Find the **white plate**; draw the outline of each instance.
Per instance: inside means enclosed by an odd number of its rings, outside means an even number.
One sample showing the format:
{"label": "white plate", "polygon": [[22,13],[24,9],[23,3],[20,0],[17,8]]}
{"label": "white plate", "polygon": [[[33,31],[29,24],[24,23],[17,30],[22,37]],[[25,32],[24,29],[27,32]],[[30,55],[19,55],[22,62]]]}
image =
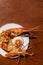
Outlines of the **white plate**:
{"label": "white plate", "polygon": [[[22,28],[24,27],[18,24],[12,23],[10,23],[8,24],[3,25],[0,29],[0,33],[4,30],[6,30],[12,28]],[[29,37],[22,37],[24,41],[24,46],[27,46],[23,49],[26,50],[27,50],[29,43]],[[1,47],[0,49],[0,54],[5,57],[5,54],[7,54],[6,50],[5,52]],[[14,57],[11,58],[17,58],[18,56]]]}
{"label": "white plate", "polygon": [[12,23],[10,23],[8,24],[3,25],[0,29],[0,33],[4,30],[6,30],[12,28],[20,28],[24,27],[18,24]]}

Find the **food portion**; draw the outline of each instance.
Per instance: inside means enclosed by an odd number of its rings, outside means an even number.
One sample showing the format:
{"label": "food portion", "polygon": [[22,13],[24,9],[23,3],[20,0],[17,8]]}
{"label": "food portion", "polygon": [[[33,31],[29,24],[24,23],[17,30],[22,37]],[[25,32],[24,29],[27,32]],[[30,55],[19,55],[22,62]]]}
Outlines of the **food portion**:
{"label": "food portion", "polygon": [[[23,30],[23,28],[13,28],[6,30],[1,33],[0,34],[0,44],[2,45],[0,45],[4,50],[9,51],[8,47],[9,48],[10,45],[10,51],[12,47],[12,45],[15,43],[16,46],[18,47],[22,45],[23,41],[21,37],[19,37],[19,38],[15,36],[19,35]],[[12,44],[12,43],[13,43],[13,44]]]}
{"label": "food portion", "polygon": [[[12,43],[16,46],[19,47],[21,47],[23,44],[24,43],[22,37],[20,36],[16,37],[15,36],[12,40]],[[16,44],[14,44],[14,43],[15,43]]]}
{"label": "food portion", "polygon": [[22,56],[29,55],[23,48],[24,47],[22,47],[24,42],[21,36],[16,36],[22,33],[24,31],[25,31],[25,29],[23,30],[22,28],[14,28],[6,30],[1,33],[0,34],[0,47],[6,51],[8,53],[4,56],[6,57],[10,58],[8,57],[13,57],[19,55],[24,55]]}

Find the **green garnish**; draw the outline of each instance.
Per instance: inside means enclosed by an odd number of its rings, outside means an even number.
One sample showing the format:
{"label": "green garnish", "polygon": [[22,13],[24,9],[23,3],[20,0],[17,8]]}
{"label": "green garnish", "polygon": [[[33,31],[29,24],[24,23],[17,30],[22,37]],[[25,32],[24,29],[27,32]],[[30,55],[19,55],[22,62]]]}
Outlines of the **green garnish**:
{"label": "green garnish", "polygon": [[8,37],[5,42],[8,43],[9,41]]}
{"label": "green garnish", "polygon": [[0,37],[0,43],[2,43],[2,39]]}

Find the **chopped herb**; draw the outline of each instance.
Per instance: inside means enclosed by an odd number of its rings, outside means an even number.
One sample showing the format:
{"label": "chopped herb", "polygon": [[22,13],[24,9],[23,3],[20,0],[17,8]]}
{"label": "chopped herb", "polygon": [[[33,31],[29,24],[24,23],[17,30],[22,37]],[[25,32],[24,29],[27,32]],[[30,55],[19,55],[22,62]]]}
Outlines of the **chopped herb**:
{"label": "chopped herb", "polygon": [[20,32],[17,32],[18,35]]}
{"label": "chopped herb", "polygon": [[4,33],[4,31],[1,32]]}
{"label": "chopped herb", "polygon": [[0,37],[0,43],[2,43],[2,39]]}
{"label": "chopped herb", "polygon": [[8,32],[6,35],[9,37],[11,34],[11,32]]}
{"label": "chopped herb", "polygon": [[8,37],[5,42],[8,43],[9,41]]}
{"label": "chopped herb", "polygon": [[13,31],[10,33],[17,34],[15,33],[17,32]]}

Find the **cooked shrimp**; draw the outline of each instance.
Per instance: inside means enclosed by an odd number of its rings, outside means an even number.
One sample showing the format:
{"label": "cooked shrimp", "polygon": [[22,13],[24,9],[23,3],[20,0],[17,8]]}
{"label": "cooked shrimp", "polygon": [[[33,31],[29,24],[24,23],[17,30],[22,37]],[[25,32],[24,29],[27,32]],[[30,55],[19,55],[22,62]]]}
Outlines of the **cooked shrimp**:
{"label": "cooked shrimp", "polygon": [[5,55],[5,56],[9,58],[14,56],[14,57],[19,55],[20,57],[22,55],[23,56],[27,55],[32,56],[33,54],[34,53],[29,53],[26,51],[20,48],[16,48],[18,49],[14,49],[10,52]]}

